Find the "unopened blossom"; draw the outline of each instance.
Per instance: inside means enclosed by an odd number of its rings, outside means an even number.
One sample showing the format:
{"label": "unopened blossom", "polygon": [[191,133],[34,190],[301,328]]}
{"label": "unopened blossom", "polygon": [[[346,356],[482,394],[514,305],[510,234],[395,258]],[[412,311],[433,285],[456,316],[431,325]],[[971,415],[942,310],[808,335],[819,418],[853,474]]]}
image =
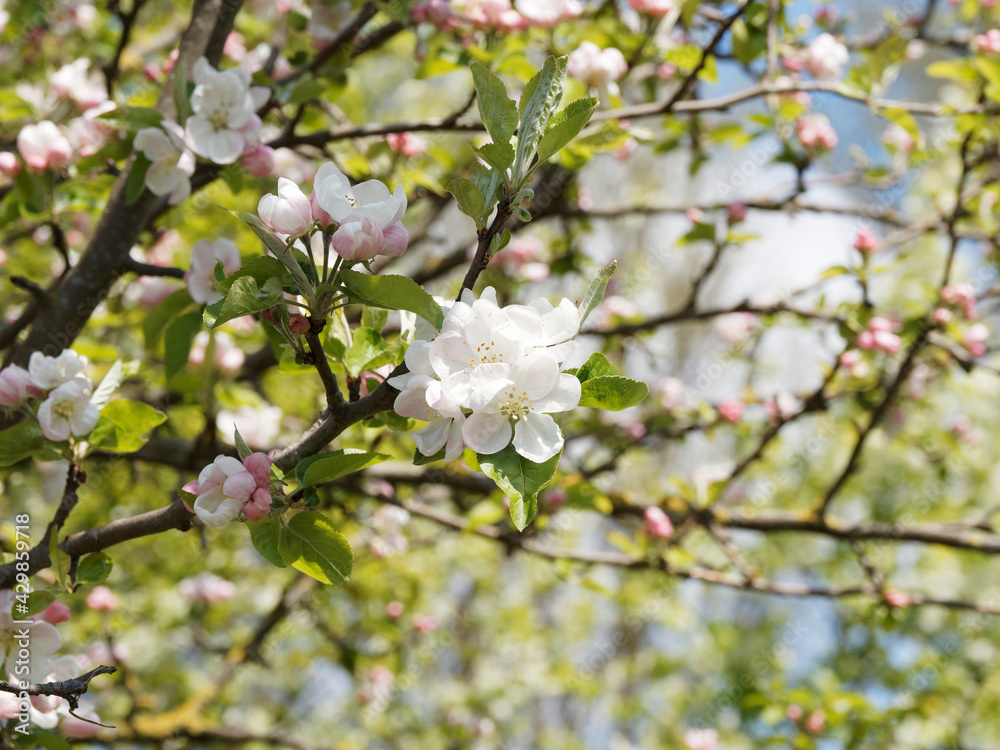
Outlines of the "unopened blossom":
{"label": "unopened blossom", "polygon": [[310,200],[294,182],[282,177],[278,179],[277,195],[269,194],[263,196],[258,205],[258,214],[263,223],[276,232],[288,235],[300,235],[306,232],[313,223]]}
{"label": "unopened blossom", "polygon": [[686,732],[683,739],[686,750],[718,750],[718,732],[713,729],[691,729]]}
{"label": "unopened blossom", "polygon": [[234,583],[209,572],[205,572],[193,577],[181,580],[178,584],[178,591],[183,598],[190,602],[197,602],[205,605],[225,602],[233,598],[236,592],[236,587]]}
{"label": "unopened blossom", "polygon": [[269,90],[250,86],[250,75],[240,67],[219,71],[213,68],[205,58],[199,58],[193,69],[193,80],[196,85],[191,97],[192,116],[186,121],[186,130],[189,141],[195,153],[219,164],[228,164],[236,161],[244,150],[245,137],[241,130],[251,121],[256,109],[264,104],[269,97]]}
{"label": "unopened blossom", "polygon": [[991,29],[983,34],[976,35],[973,42],[976,51],[980,53],[1000,53],[1000,29]]}
{"label": "unopened blossom", "polygon": [[386,606],[386,615],[392,619],[398,619],[405,611],[405,606],[400,602],[395,600],[389,602]]}
{"label": "unopened blossom", "polygon": [[803,725],[807,732],[814,734],[819,734],[825,729],[825,712],[821,709],[815,709],[806,719]]}
{"label": "unopened blossom", "polygon": [[564,440],[561,432],[550,414],[570,410],[578,405],[581,393],[581,383],[575,376],[561,373],[555,360],[542,353],[525,359],[513,366],[506,378],[496,380],[473,389],[471,396],[472,415],[467,418],[462,432],[466,444],[478,453],[493,454],[509,445],[513,432],[513,447],[522,457],[540,464],[561,452]]}
{"label": "unopened blossom", "polygon": [[628,0],[630,6],[639,13],[643,13],[654,18],[662,18],[672,11],[675,6],[674,0]]}
{"label": "unopened blossom", "polygon": [[412,619],[412,626],[418,631],[424,633],[428,633],[436,630],[437,624],[433,617],[423,614],[415,614]]}
{"label": "unopened blossom", "polygon": [[41,431],[46,438],[58,442],[66,440],[72,435],[82,437],[90,433],[96,425],[99,418],[99,409],[90,402],[94,390],[89,381],[83,378],[73,378],[53,389],[39,407],[37,415]]}
{"label": "unopened blossom", "polygon": [[723,419],[732,423],[739,423],[745,409],[745,404],[740,400],[733,398],[729,398],[720,403],[716,408],[719,414]]}
{"label": "unopened blossom", "polygon": [[912,599],[908,593],[891,588],[886,588],[883,594],[885,601],[889,606],[897,608],[904,608],[912,604]]}
{"label": "unopened blossom", "polygon": [[896,152],[907,153],[914,149],[916,142],[911,134],[904,128],[896,123],[890,123],[886,127],[882,134],[882,142]]}
{"label": "unopened blossom", "polygon": [[259,144],[249,150],[244,149],[239,160],[241,165],[247,172],[256,177],[264,177],[269,175],[274,171],[275,163],[275,153],[274,149],[267,145]]}
{"label": "unopened blossom", "polygon": [[[569,76],[576,78],[589,86],[597,88],[609,88],[628,71],[628,65],[621,50],[613,47],[602,49],[592,42],[584,41],[569,55],[567,71]],[[611,93],[617,92],[616,87]]]}
{"label": "unopened blossom", "polygon": [[738,312],[718,316],[715,320],[713,327],[717,335],[730,345],[740,344],[757,326],[757,320],[755,314],[748,312]]}
{"label": "unopened blossom", "polygon": [[70,620],[71,616],[71,610],[67,605],[61,602],[55,602],[43,611],[40,618],[54,625]]}
{"label": "unopened blossom", "polygon": [[867,330],[860,333],[857,339],[858,348],[865,350],[876,349],[890,353],[895,353],[899,351],[903,343],[895,331],[896,325],[887,318],[876,316],[869,321]]}
{"label": "unopened blossom", "polygon": [[73,156],[72,146],[56,125],[47,119],[36,124],[23,126],[17,137],[17,147],[27,166],[36,171],[43,171],[49,169],[61,169],[68,165]]}
{"label": "unopened blossom", "polygon": [[216,527],[221,526],[235,519],[258,487],[257,478],[236,458],[219,454],[214,462],[203,469],[198,478],[198,495],[192,508],[205,525]]}
{"label": "unopened blossom", "polygon": [[412,19],[417,23],[430,23],[440,29],[446,28],[452,20],[451,8],[449,0],[422,0],[414,5],[411,11]]}
{"label": "unopened blossom", "polygon": [[643,527],[645,535],[652,539],[668,539],[673,535],[674,529],[671,520],[663,510],[656,506],[649,506],[644,510],[643,519]]}
{"label": "unopened blossom", "polygon": [[853,243],[854,248],[865,254],[869,253],[876,249],[879,243],[878,239],[871,230],[866,227],[862,227],[858,232]]}
{"label": "unopened blossom", "polygon": [[961,308],[966,318],[970,319],[974,319],[976,315],[975,307],[976,303],[976,296],[974,287],[971,284],[962,282],[948,285],[942,288],[940,294],[942,301],[956,306]]}
{"label": "unopened blossom", "polygon": [[15,177],[20,171],[20,162],[12,151],[0,151],[0,174],[9,177]]}
{"label": "unopened blossom", "polygon": [[946,325],[954,319],[954,316],[952,312],[946,308],[938,307],[933,311],[933,318],[936,323],[940,325]]}
{"label": "unopened blossom", "polygon": [[90,109],[108,100],[107,90],[104,76],[97,66],[92,66],[91,60],[82,58],[64,65],[49,77],[49,83],[56,96],[61,99],[69,99],[75,102],[84,110]]}
{"label": "unopened blossom", "polygon": [[989,338],[990,333],[988,328],[984,324],[978,323],[967,329],[963,337],[963,343],[973,356],[980,356],[984,354],[986,350],[986,342]]}
{"label": "unopened blossom", "polygon": [[793,721],[798,722],[804,714],[802,707],[797,704],[790,704],[786,710],[786,716]]}
{"label": "unopened blossom", "polygon": [[90,609],[100,611],[112,611],[118,609],[120,605],[120,598],[115,594],[105,585],[98,585],[90,592],[86,598],[86,604]]}
{"label": "unopened blossom", "polygon": [[838,137],[828,118],[824,115],[815,113],[803,116],[796,121],[796,131],[799,141],[805,148],[826,150],[834,148],[838,142]]}
{"label": "unopened blossom", "polygon": [[242,266],[238,248],[233,241],[227,238],[220,238],[214,241],[204,239],[200,240],[191,248],[191,267],[184,277],[190,295],[196,303],[211,304],[223,298],[216,290],[214,270],[218,261],[222,263],[224,273],[229,276]]}
{"label": "unopened blossom", "polygon": [[144,176],[144,183],[151,192],[159,196],[169,196],[168,201],[171,205],[176,205],[188,197],[191,190],[190,180],[195,168],[195,160],[193,154],[186,148],[184,130],[174,122],[164,120],[161,124],[162,128],[144,128],[137,133],[134,142],[135,147],[151,162]]}
{"label": "unopened blossom", "polygon": [[809,46],[806,62],[806,66],[811,75],[820,80],[833,80],[841,77],[843,73],[843,67],[848,63],[849,55],[847,48],[828,33],[823,33],[814,39]]}
{"label": "unopened blossom", "polygon": [[746,203],[742,201],[734,201],[727,206],[727,220],[730,224],[742,222],[746,219],[748,207]]}
{"label": "unopened blossom", "polygon": [[424,139],[410,132],[406,132],[390,134],[386,136],[386,141],[392,151],[403,156],[419,156],[425,154],[428,148],[427,143]]}
{"label": "unopened blossom", "polygon": [[528,20],[519,12],[512,7],[511,0],[468,0],[465,6],[465,14],[472,23],[478,27],[495,29],[499,31],[508,32],[523,30],[528,27]]}
{"label": "unopened blossom", "polygon": [[567,21],[582,15],[584,8],[580,0],[515,0],[515,8],[528,20],[531,25],[543,27],[551,27],[562,21]]}
{"label": "unopened blossom", "polygon": [[41,396],[45,392],[33,385],[30,373],[19,365],[10,365],[0,370],[0,406],[11,407],[20,406],[33,396]]}

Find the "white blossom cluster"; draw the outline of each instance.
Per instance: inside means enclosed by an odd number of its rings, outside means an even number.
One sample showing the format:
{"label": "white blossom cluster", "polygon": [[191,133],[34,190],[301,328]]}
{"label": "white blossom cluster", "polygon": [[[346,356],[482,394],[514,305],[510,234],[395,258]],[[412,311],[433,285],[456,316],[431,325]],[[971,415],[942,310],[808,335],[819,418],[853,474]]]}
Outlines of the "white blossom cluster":
{"label": "white blossom cluster", "polygon": [[389,380],[389,384],[401,390],[393,406],[398,414],[430,423],[412,435],[420,452],[430,457],[444,447],[446,461],[456,459],[466,446],[481,454],[494,454],[512,443],[518,454],[531,461],[541,463],[557,455],[563,447],[563,435],[550,414],[574,409],[580,401],[581,385],[574,375],[559,372],[561,363],[574,351],[580,320],[576,306],[566,298],[556,307],[541,298],[528,305],[498,306],[495,289],[486,288],[478,300],[466,289],[460,301],[449,304],[440,334],[426,325],[418,330],[404,357],[409,373]]}

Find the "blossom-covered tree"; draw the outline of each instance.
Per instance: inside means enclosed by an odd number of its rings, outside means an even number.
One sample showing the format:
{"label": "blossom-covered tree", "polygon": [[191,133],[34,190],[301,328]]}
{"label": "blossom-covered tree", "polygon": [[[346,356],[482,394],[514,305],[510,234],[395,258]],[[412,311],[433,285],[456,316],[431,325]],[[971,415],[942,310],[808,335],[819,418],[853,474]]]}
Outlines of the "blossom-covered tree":
{"label": "blossom-covered tree", "polygon": [[4,270],[0,381],[0,678],[0,746],[359,747],[988,748],[999,732],[992,674],[1000,603],[992,577],[1000,547],[995,490],[998,364],[995,353],[1000,8],[986,2],[839,3],[531,0],[88,2],[0,2],[0,263]]}

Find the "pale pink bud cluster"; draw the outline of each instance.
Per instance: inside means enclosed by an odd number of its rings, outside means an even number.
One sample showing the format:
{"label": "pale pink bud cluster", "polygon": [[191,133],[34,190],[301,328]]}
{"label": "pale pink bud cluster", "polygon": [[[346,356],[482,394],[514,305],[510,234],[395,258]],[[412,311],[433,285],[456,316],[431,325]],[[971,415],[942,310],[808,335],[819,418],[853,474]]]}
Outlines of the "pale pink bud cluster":
{"label": "pale pink bud cluster", "polygon": [[732,423],[738,423],[741,419],[745,409],[745,405],[741,400],[734,398],[728,398],[720,403],[716,408],[719,415],[723,419]]}
{"label": "pale pink bud cluster", "polygon": [[986,351],[986,342],[988,341],[990,333],[988,328],[980,322],[973,325],[965,331],[963,338],[963,344],[974,357],[982,356]]}
{"label": "pale pink bud cluster", "polygon": [[746,203],[742,201],[734,201],[727,206],[727,221],[731,224],[743,222],[747,216],[748,207]]}
{"label": "pale pink bud cluster", "polygon": [[877,248],[879,243],[878,239],[870,229],[863,227],[858,232],[853,244],[854,248],[864,254],[872,253]]}
{"label": "pale pink bud cluster", "polygon": [[14,153],[9,151],[0,151],[0,174],[9,177],[15,177],[20,171],[21,166],[19,161]]}
{"label": "pale pink bud cluster", "polygon": [[67,166],[74,155],[71,144],[54,123],[47,119],[36,124],[23,126],[17,137],[17,147],[28,168],[40,172],[49,169],[58,170]]}
{"label": "pale pink bud cluster", "polygon": [[895,332],[897,325],[892,321],[884,317],[876,316],[869,321],[867,330],[858,335],[857,344],[860,349],[867,350],[875,349],[890,353],[896,353],[900,350],[902,343],[900,338]]}
{"label": "pale pink bud cluster", "polygon": [[[241,369],[245,361],[245,353],[226,332],[221,331],[214,334],[214,349],[213,362],[216,368],[223,374],[233,374]],[[192,366],[198,367],[204,364],[206,350],[211,334],[207,331],[201,331],[195,337],[189,354],[188,361]]]}
{"label": "pale pink bud cluster", "polygon": [[205,605],[225,602],[233,598],[236,592],[236,587],[234,583],[211,573],[206,572],[193,577],[181,580],[178,585],[178,591],[183,598],[192,603],[196,602]]}
{"label": "pale pink bud cluster", "polygon": [[672,11],[675,7],[674,0],[628,0],[631,7],[638,12],[648,15],[654,18],[662,18]]}
{"label": "pale pink bud cluster", "polygon": [[584,9],[583,4],[578,0],[515,0],[515,7],[527,20],[530,25],[546,28],[550,28],[563,21],[571,20],[581,15]]}
{"label": "pale pink bud cluster", "polygon": [[203,239],[198,241],[191,249],[190,269],[184,276],[188,291],[194,301],[203,304],[211,304],[223,298],[216,290],[216,283],[214,273],[216,264],[221,261],[224,272],[227,276],[233,273],[241,267],[241,260],[238,248],[233,241],[227,238],[220,238],[214,241]]}
{"label": "pale pink bud cluster", "polygon": [[844,67],[850,58],[847,48],[828,33],[823,33],[814,39],[809,47],[805,64],[811,75],[820,80],[833,80],[842,76]]}
{"label": "pale pink bud cluster", "polygon": [[948,285],[942,288],[940,294],[942,301],[960,308],[967,319],[974,319],[977,317],[975,308],[976,302],[976,298],[975,291],[972,285],[968,283],[958,283]]}
{"label": "pale pink bud cluster", "polygon": [[599,88],[608,87],[624,75],[628,69],[628,65],[623,54],[619,49],[612,47],[602,49],[592,42],[584,41],[570,54],[567,71],[569,76],[576,78],[589,86]]}
{"label": "pale pink bud cluster", "polygon": [[505,32],[511,32],[526,29],[528,25],[528,20],[512,7],[510,0],[468,0],[465,11],[468,18],[476,27],[493,29]]}
{"label": "pale pink bud cluster", "polygon": [[257,522],[268,514],[272,501],[270,489],[271,460],[267,455],[259,452],[250,455],[242,461],[230,456],[220,455],[200,473],[197,484],[188,483],[184,489],[197,495],[193,508],[194,512],[205,525],[217,527],[234,520],[242,512],[249,521]]}
{"label": "pale pink bud cluster", "polygon": [[982,53],[1000,53],[1000,29],[992,29],[983,34],[976,35],[974,39],[974,46],[977,52]]}
{"label": "pale pink bud cluster", "polygon": [[422,0],[416,3],[411,10],[411,17],[415,23],[430,23],[440,30],[452,29],[456,22],[452,14],[449,0]]}
{"label": "pale pink bud cluster", "polygon": [[410,157],[424,155],[427,151],[427,142],[423,139],[406,130],[405,132],[389,134],[386,137],[386,141],[392,151],[401,155]]}
{"label": "pale pink bud cluster", "polygon": [[836,132],[829,120],[825,115],[813,113],[803,116],[796,121],[796,133],[801,144],[807,149],[826,150],[834,148],[838,142],[838,137]]}
{"label": "pale pink bud cluster", "polygon": [[105,585],[98,585],[90,592],[86,598],[86,603],[89,608],[96,611],[113,611],[118,609],[120,605],[120,598],[115,594]]}
{"label": "pale pink bud cluster", "polygon": [[651,539],[668,539],[674,534],[674,528],[670,519],[662,509],[656,506],[649,506],[644,510],[643,519],[643,528],[645,535]]}
{"label": "pale pink bud cluster", "polygon": [[757,320],[755,314],[748,312],[738,312],[722,315],[716,318],[713,327],[717,335],[730,345],[740,344],[757,327]]}

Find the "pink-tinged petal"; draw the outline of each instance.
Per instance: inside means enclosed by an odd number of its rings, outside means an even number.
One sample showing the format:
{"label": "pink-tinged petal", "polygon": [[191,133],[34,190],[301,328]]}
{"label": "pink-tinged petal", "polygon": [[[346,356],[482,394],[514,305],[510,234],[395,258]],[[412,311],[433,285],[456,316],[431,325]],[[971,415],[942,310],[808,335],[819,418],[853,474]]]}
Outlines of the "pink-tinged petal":
{"label": "pink-tinged petal", "polygon": [[100,415],[99,410],[96,406],[88,402],[78,402],[74,408],[73,412],[69,420],[72,432],[76,436],[81,437],[87,435],[93,430],[97,423]]}
{"label": "pink-tinged petal", "polygon": [[420,452],[426,456],[432,456],[444,446],[448,438],[448,429],[453,420],[439,418],[431,422],[425,427],[411,435]]}
{"label": "pink-tinged petal", "polygon": [[398,415],[429,422],[435,415],[436,411],[430,408],[425,399],[427,382],[422,382],[417,378],[425,378],[425,376],[414,376],[403,391],[398,395],[394,403],[394,410]]}
{"label": "pink-tinged petal", "polygon": [[496,453],[506,447],[510,442],[512,431],[507,419],[495,413],[476,412],[466,419],[462,433],[465,443],[476,452],[484,454]]}
{"label": "pink-tinged petal", "polygon": [[32,651],[45,654],[54,653],[60,649],[62,645],[62,640],[55,626],[47,622],[36,622],[31,629],[31,635],[30,642]]}
{"label": "pink-tinged petal", "polygon": [[223,497],[220,492],[210,498],[200,495],[195,504],[195,511],[199,518],[206,526],[219,527],[235,519],[243,507],[243,503],[231,497]]}
{"label": "pink-tinged petal", "polygon": [[383,231],[383,244],[382,255],[394,257],[399,257],[406,251],[408,244],[408,230],[402,223],[398,221],[386,227]]}
{"label": "pink-tinged petal", "polygon": [[241,473],[245,470],[242,462],[235,457],[223,455],[218,455],[215,460],[215,465],[228,477]]}
{"label": "pink-tinged petal", "polygon": [[257,486],[255,478],[249,471],[244,470],[236,474],[229,476],[223,484],[223,492],[225,496],[236,499],[243,503],[247,502]]}
{"label": "pink-tinged petal", "polygon": [[551,458],[559,453],[564,443],[562,434],[552,418],[546,414],[529,413],[515,424],[513,442],[515,450],[522,456],[533,462],[541,463]]}
{"label": "pink-tinged petal", "polygon": [[254,452],[243,461],[243,465],[248,472],[253,476],[258,488],[266,488],[270,483],[271,465],[271,461],[266,454],[259,452]]}
{"label": "pink-tinged petal", "polygon": [[576,407],[579,403],[581,396],[581,383],[575,376],[568,374],[560,374],[555,387],[545,396],[533,403],[536,411],[548,413],[567,411]]}
{"label": "pink-tinged petal", "polygon": [[37,417],[43,434],[46,438],[55,442],[60,442],[68,439],[70,434],[70,425],[68,420],[59,417],[53,414],[53,404],[52,399],[48,399],[41,404],[37,413]]}
{"label": "pink-tinged petal", "polygon": [[42,613],[41,618],[54,625],[71,619],[71,610],[67,605],[61,602],[56,602],[51,605]]}

